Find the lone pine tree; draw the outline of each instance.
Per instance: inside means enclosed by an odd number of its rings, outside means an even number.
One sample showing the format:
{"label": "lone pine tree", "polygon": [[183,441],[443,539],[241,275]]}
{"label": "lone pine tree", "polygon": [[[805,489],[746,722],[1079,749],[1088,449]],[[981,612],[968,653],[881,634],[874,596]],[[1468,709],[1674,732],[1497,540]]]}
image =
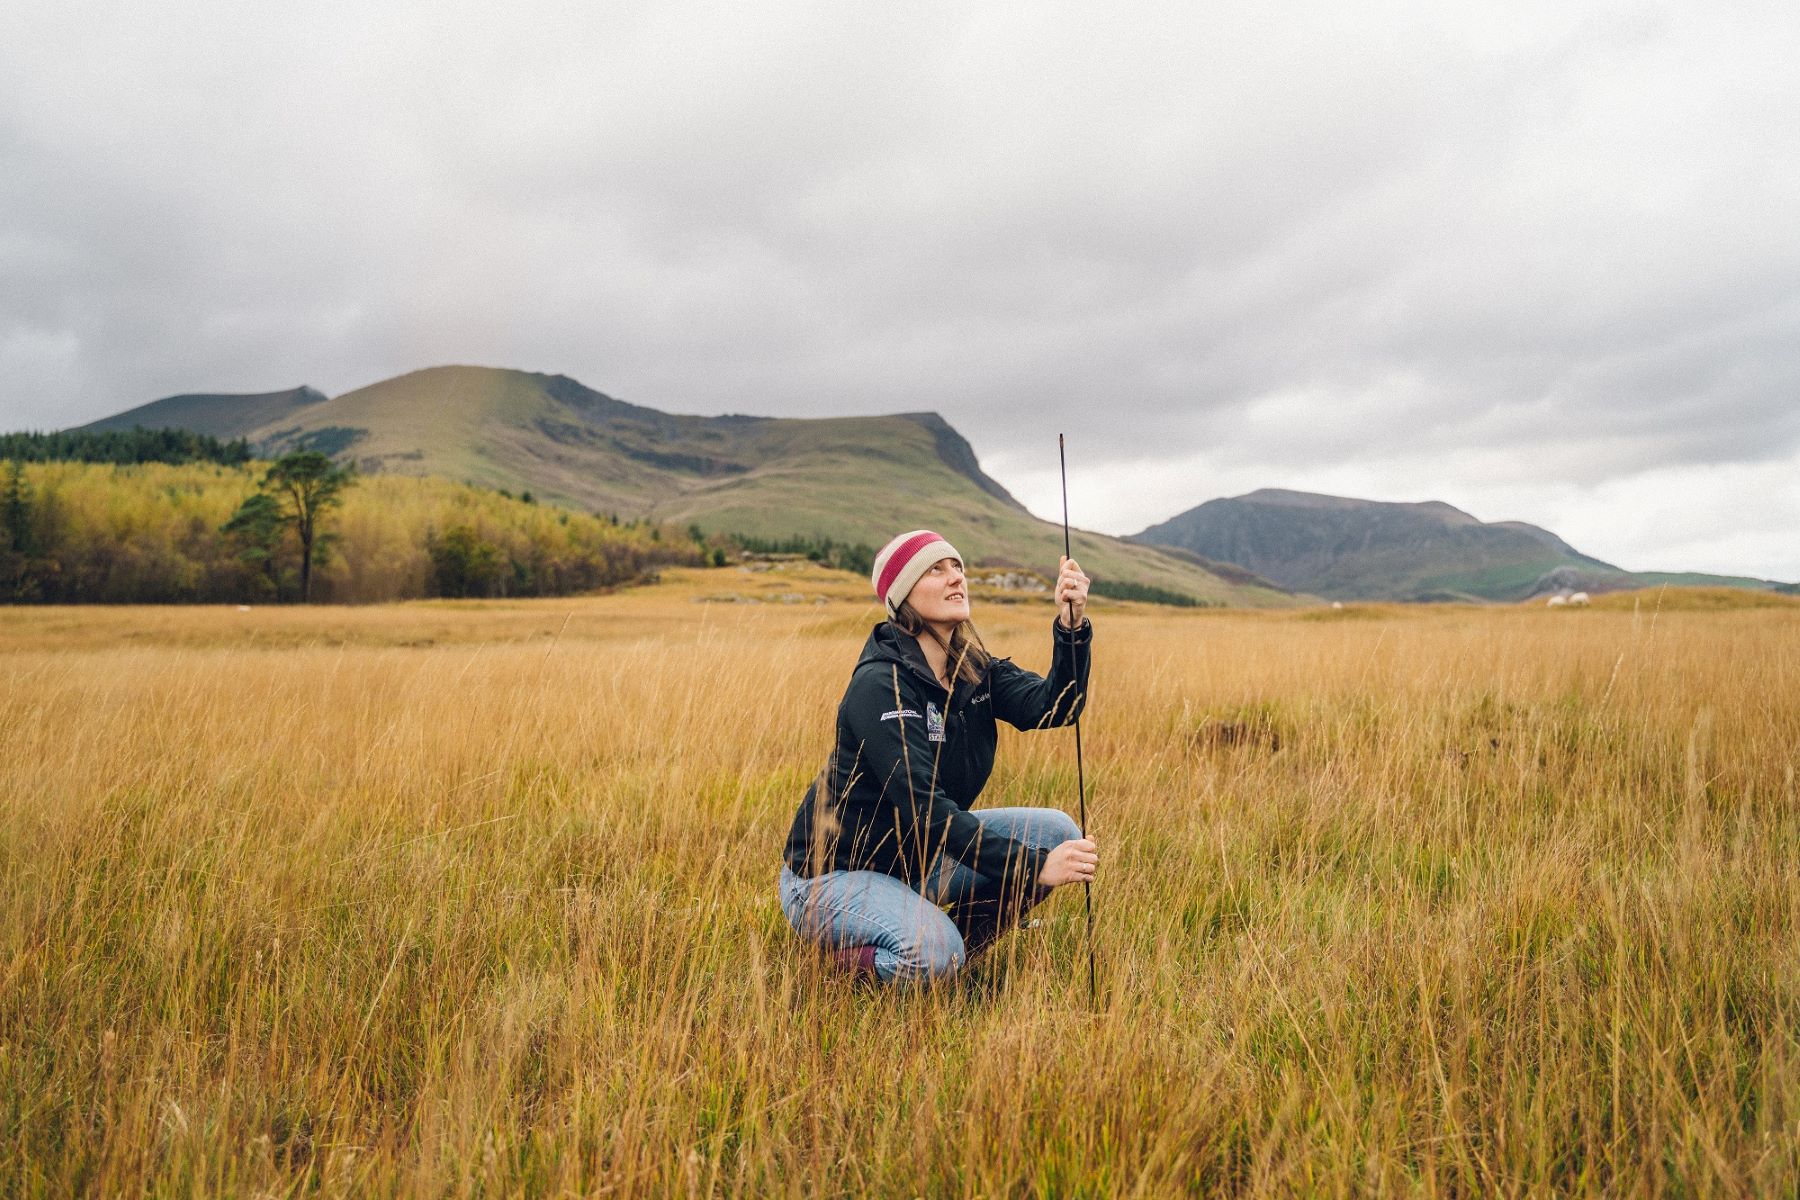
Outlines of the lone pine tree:
{"label": "lone pine tree", "polygon": [[322,561],[336,535],[322,527],[328,512],[342,503],[342,492],[355,481],[355,472],[350,466],[334,464],[328,456],[314,449],[291,452],[275,461],[259,482],[259,492],[246,499],[222,529],[245,542],[244,557],[268,568],[281,536],[292,529],[299,549],[300,600],[308,603],[314,561]]}

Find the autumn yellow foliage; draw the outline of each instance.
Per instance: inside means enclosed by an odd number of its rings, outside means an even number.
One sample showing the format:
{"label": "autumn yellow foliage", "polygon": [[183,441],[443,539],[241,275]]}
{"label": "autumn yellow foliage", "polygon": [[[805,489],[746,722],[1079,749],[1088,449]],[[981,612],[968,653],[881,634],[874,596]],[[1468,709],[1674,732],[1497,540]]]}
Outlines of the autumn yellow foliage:
{"label": "autumn yellow foliage", "polygon": [[[257,568],[243,562],[220,528],[255,487],[265,463],[239,468],[206,463],[125,465],[53,462],[23,465],[31,503],[30,539],[39,561],[27,599],[85,602],[214,602],[276,599]],[[489,546],[499,567],[492,589],[499,594],[563,594],[626,582],[663,563],[698,564],[700,551],[681,535],[646,524],[622,525],[601,516],[540,505],[444,479],[383,474],[360,477],[323,524],[339,537],[334,549],[314,570],[314,600],[364,603],[438,595],[432,552],[433,541],[461,528],[479,545]]]}

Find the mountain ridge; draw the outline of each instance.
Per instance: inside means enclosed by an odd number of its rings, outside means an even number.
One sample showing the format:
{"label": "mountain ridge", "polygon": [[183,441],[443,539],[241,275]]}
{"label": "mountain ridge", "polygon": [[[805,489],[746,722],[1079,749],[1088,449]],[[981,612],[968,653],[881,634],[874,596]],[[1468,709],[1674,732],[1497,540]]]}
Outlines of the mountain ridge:
{"label": "mountain ridge", "polygon": [[[941,414],[928,410],[873,416],[802,418],[670,413],[620,400],[565,375],[450,364],[423,368],[332,396],[278,404],[268,397],[299,397],[300,389],[249,397],[208,394],[166,398],[104,419],[122,427],[177,410],[196,433],[230,428],[266,458],[297,448],[317,449],[369,471],[441,475],[583,509],[765,538],[820,536],[878,546],[897,531],[929,523],[963,549],[975,566],[988,559],[1033,564],[1050,574],[1063,547],[1061,526],[1037,518],[982,468],[973,447]],[[1092,531],[1073,532],[1074,553],[1097,581],[1135,584],[1208,602],[1264,606],[1300,602],[1280,588],[1235,567],[1223,570]]]}
{"label": "mountain ridge", "polygon": [[1553,532],[1523,521],[1485,522],[1443,501],[1390,502],[1264,487],[1240,496],[1212,499],[1127,537],[1129,541],[1178,547],[1218,562],[1235,564],[1287,588],[1337,600],[1462,601],[1518,601],[1557,592],[1605,592],[1672,581],[1774,589],[1775,582],[1695,573],[1632,572],[1580,552]]}
{"label": "mountain ridge", "polygon": [[328,400],[325,394],[305,384],[289,389],[256,394],[186,393],[168,396],[74,428],[70,432],[125,431],[139,424],[147,428],[182,428],[228,440],[243,436],[286,414]]}

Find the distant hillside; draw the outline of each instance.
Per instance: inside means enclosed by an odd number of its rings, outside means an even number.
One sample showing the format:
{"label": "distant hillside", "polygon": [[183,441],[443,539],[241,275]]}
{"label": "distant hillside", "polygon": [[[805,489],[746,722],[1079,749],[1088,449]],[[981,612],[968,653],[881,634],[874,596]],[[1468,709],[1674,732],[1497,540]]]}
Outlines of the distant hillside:
{"label": "distant hillside", "polygon": [[[127,426],[179,415],[185,428],[221,436],[242,433],[265,456],[297,448],[317,448],[372,472],[439,475],[488,487],[531,491],[539,498],[587,510],[758,536],[819,535],[878,546],[895,532],[927,523],[942,531],[973,560],[1053,571],[1062,546],[1061,527],[1036,518],[983,470],[970,444],[935,412],[817,419],[675,415],[621,401],[562,376],[466,365],[418,370],[334,397],[272,402],[270,397],[174,397],[107,419]],[[1279,588],[1236,571],[1221,573],[1185,556],[1099,534],[1077,533],[1074,553],[1096,578],[1163,589],[1213,603],[1268,605],[1295,602]],[[262,422],[244,429],[245,413],[264,411]]]}
{"label": "distant hillside", "polygon": [[310,387],[303,386],[283,391],[258,394],[184,394],[167,397],[75,428],[72,432],[124,431],[138,425],[148,429],[169,428],[184,429],[226,440],[244,436],[262,426],[326,400],[324,394]]}
{"label": "distant hillside", "polygon": [[1611,591],[1662,582],[1770,588],[1769,582],[1694,574],[1635,574],[1579,552],[1551,532],[1522,522],[1485,523],[1443,502],[1391,503],[1264,488],[1240,497],[1212,500],[1131,537],[1134,541],[1178,547],[1211,559],[1239,565],[1290,589],[1342,600],[1519,600],[1559,590]]}

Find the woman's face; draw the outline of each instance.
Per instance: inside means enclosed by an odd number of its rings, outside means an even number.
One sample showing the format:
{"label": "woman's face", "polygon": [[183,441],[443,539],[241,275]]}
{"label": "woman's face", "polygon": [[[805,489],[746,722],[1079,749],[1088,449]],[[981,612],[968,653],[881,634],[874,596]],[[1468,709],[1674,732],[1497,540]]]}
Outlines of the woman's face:
{"label": "woman's face", "polygon": [[935,624],[951,624],[970,619],[971,611],[962,564],[955,558],[945,557],[931,565],[910,591],[907,600],[925,621]]}

